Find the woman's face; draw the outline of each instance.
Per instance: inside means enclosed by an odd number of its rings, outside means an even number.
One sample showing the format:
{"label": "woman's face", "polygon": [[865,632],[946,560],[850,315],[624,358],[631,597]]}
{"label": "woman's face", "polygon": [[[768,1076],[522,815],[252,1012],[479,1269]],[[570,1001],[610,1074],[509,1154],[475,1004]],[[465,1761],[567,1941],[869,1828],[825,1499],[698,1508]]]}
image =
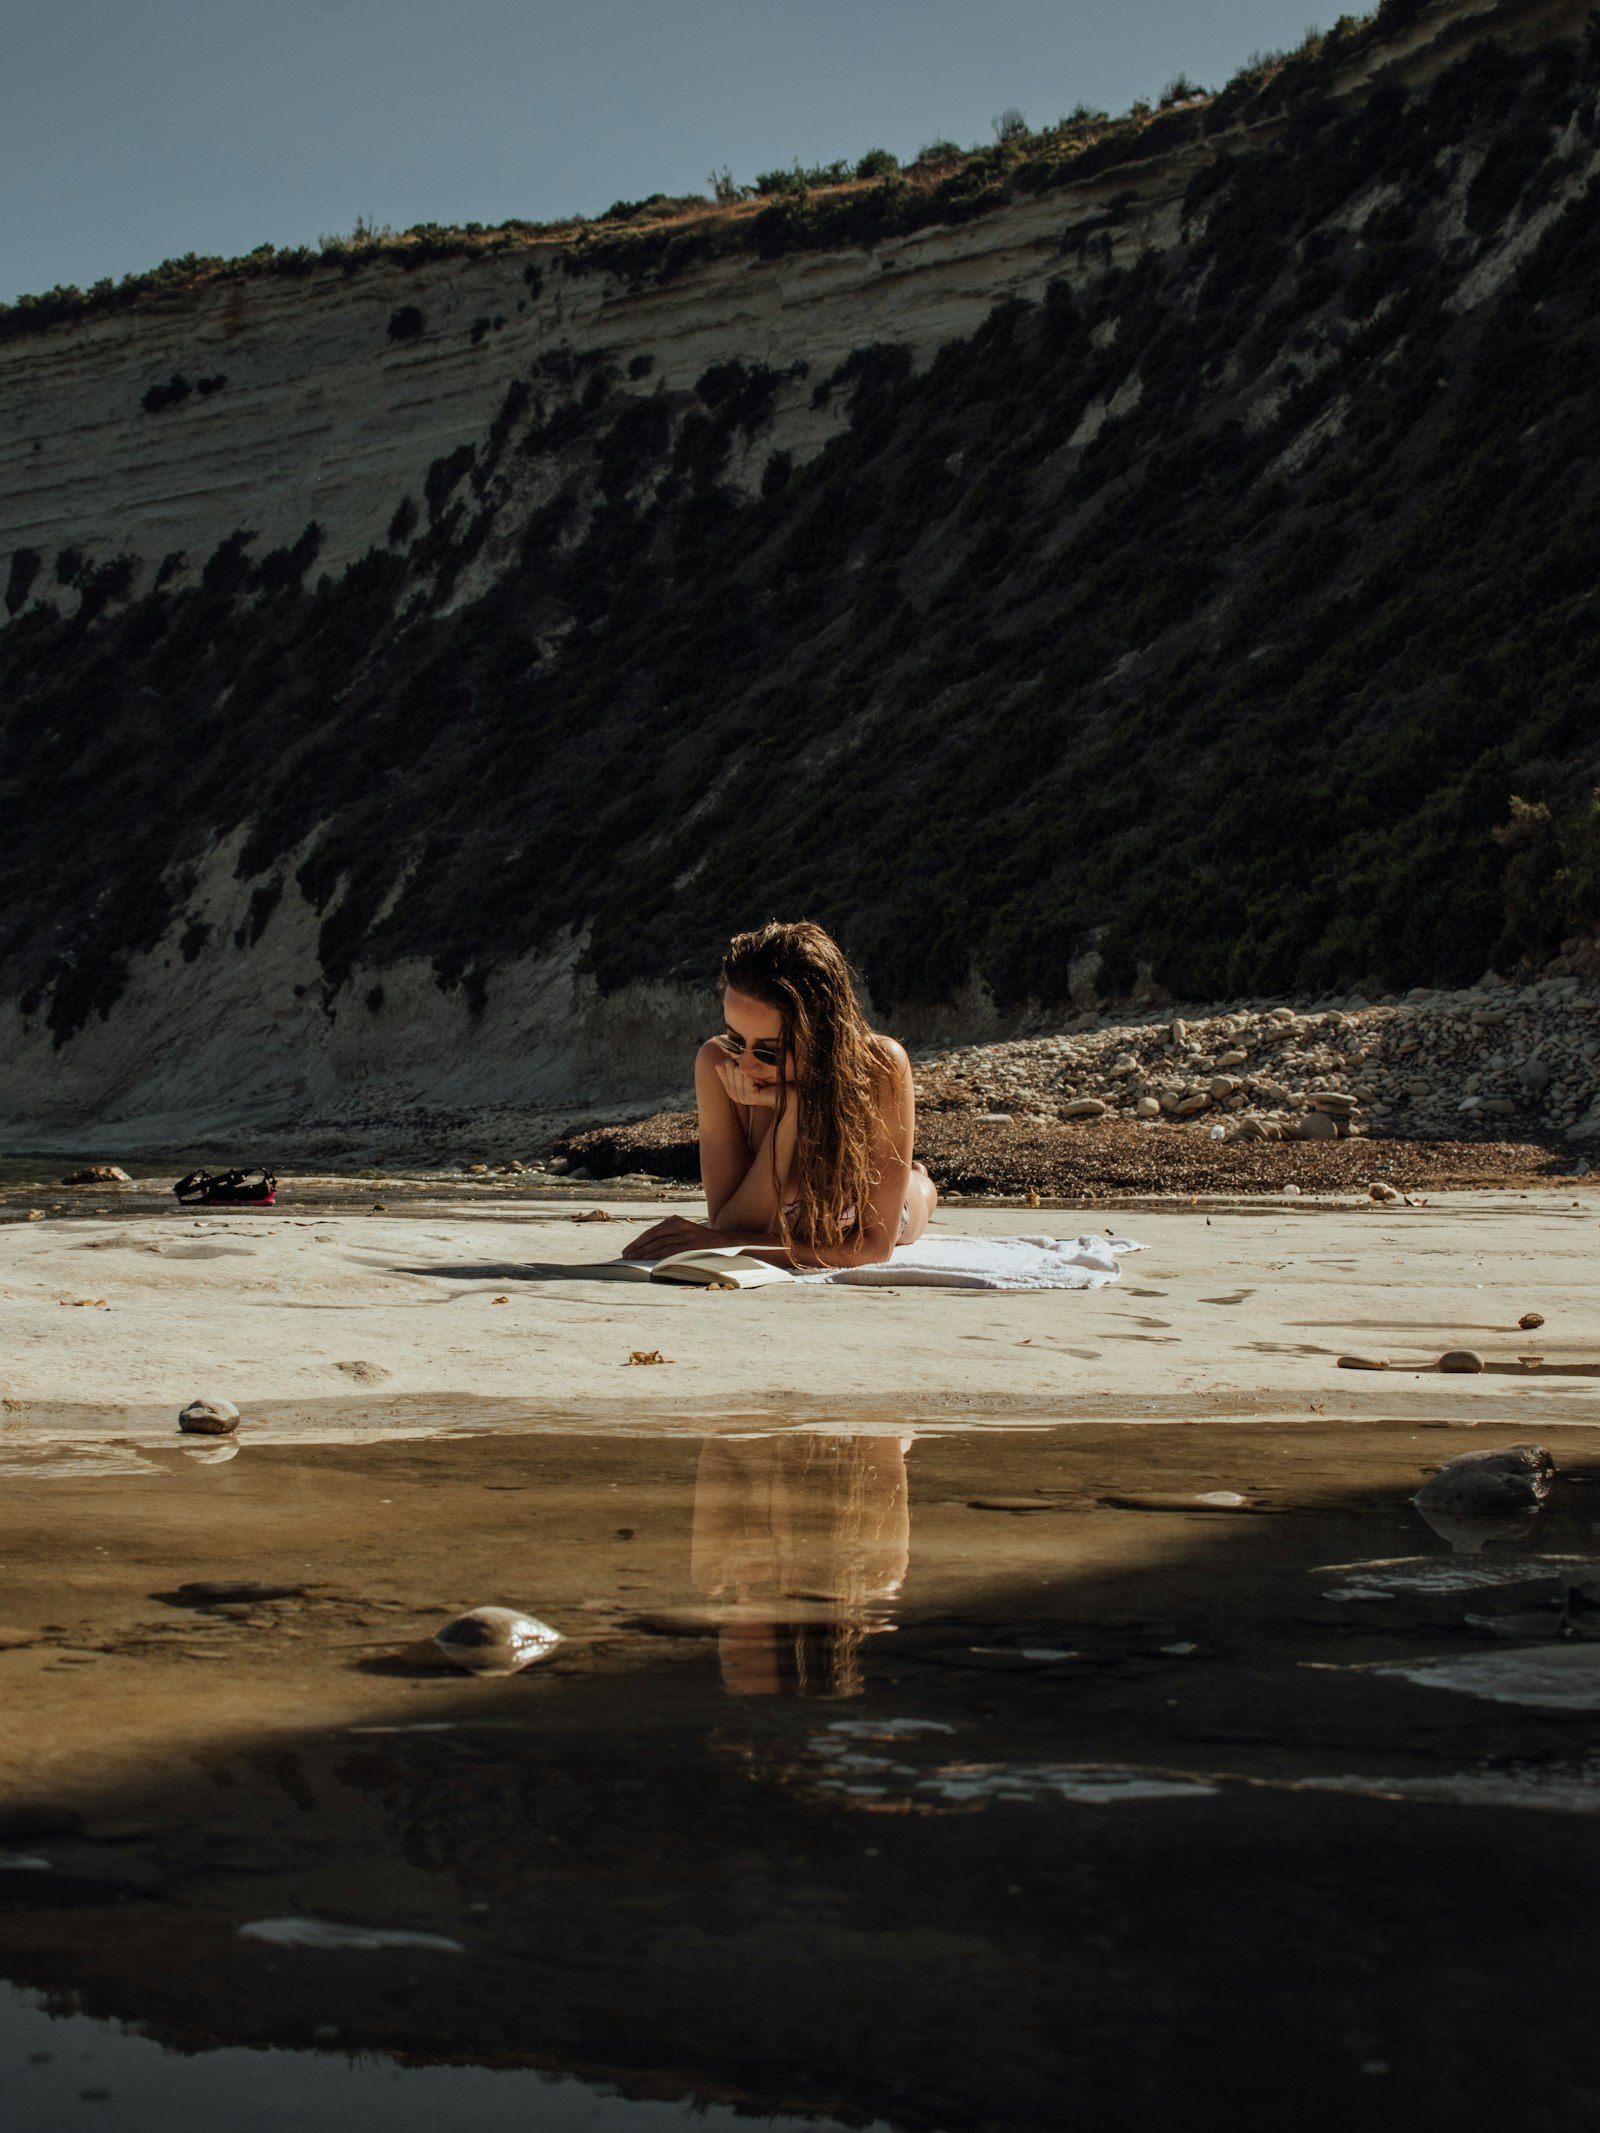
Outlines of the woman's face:
{"label": "woman's face", "polygon": [[782,1058],[782,1018],[777,1008],[727,986],[723,994],[724,1046],[752,1082],[763,1088],[776,1085],[780,1079],[795,1080],[795,1060]]}

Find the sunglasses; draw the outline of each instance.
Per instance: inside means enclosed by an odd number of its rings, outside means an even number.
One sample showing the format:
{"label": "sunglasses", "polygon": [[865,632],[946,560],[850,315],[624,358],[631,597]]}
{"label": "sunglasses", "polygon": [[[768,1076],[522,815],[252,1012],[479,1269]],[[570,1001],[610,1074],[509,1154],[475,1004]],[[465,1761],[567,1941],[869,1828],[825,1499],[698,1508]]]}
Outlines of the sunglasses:
{"label": "sunglasses", "polygon": [[[781,1056],[781,1040],[757,1040],[748,1046],[751,1057],[760,1064],[774,1066],[778,1064]],[[742,1058],[747,1049],[746,1040],[729,1032],[719,1034],[715,1040],[732,1059]]]}

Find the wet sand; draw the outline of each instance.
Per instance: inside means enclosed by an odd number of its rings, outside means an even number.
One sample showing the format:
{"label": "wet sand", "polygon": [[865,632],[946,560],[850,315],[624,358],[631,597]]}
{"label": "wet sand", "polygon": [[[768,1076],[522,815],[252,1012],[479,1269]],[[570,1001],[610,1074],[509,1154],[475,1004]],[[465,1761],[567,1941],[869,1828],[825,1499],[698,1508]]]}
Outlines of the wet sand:
{"label": "wet sand", "polygon": [[[1551,1504],[1477,1553],[1456,1553],[1406,1501],[1429,1467],[1484,1440],[1479,1430],[1305,1420],[1290,1426],[992,1428],[845,1436],[532,1435],[385,1444],[260,1446],[221,1466],[161,1453],[157,1478],[10,1481],[0,1500],[0,1850],[46,1863],[0,1869],[0,1977],[172,2047],[172,2100],[195,2053],[271,2045],[259,2080],[349,2063],[545,2069],[612,2087],[587,2124],[643,2128],[654,2099],[927,2127],[1258,2123],[1566,2126],[1587,2118],[1590,1889],[1600,1858],[1600,1645],[1562,1634],[1564,1594],[1596,1573],[1600,1431],[1570,1429]],[[444,1669],[424,1635],[466,1603],[524,1606],[567,1637],[553,1663],[504,1682]],[[240,1927],[296,1916],[428,1937],[442,1945],[335,1951],[260,1944]],[[1518,1702],[1461,1687],[1486,1657],[1522,1668]],[[255,1580],[256,1599],[207,1599],[202,1580]],[[1570,1660],[1564,1706],[1548,1693],[1551,1658]],[[96,2123],[132,2126],[113,2084]]]}

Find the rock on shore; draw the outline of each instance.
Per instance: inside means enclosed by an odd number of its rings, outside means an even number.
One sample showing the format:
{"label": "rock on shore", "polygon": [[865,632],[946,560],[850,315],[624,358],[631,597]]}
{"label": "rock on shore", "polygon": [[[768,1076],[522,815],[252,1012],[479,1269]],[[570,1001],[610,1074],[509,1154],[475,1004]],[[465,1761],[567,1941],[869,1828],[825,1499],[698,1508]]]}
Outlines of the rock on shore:
{"label": "rock on shore", "polygon": [[[1278,1190],[1291,1181],[1310,1191],[1362,1189],[1380,1168],[1390,1190],[1544,1177],[1588,1166],[1586,1157],[1555,1152],[1600,1137],[1600,996],[1567,976],[1519,987],[1488,980],[1463,992],[1416,991],[1399,1000],[1317,1006],[1243,1005],[1113,1020],[1085,1016],[1053,1033],[949,1050],[917,1064],[918,1150],[942,1188],[975,1192]],[[561,1154],[599,1178],[638,1171],[692,1182],[698,1175],[694,1114],[679,1111],[569,1135]]]}
{"label": "rock on shore", "polygon": [[1371,1130],[1418,1139],[1478,1138],[1518,1131],[1600,1140],[1600,996],[1571,977],[1551,977],[1522,987],[1487,979],[1462,992],[1415,990],[1399,1000],[1300,1010],[1288,1005],[1153,1014],[1114,1024],[1085,1017],[1059,1033],[946,1052],[918,1067],[919,1108],[1008,1113],[1019,1123],[1084,1117],[1089,1100],[1151,1128],[1175,1125],[1205,1132],[1220,1124],[1225,1138],[1327,1138]]}

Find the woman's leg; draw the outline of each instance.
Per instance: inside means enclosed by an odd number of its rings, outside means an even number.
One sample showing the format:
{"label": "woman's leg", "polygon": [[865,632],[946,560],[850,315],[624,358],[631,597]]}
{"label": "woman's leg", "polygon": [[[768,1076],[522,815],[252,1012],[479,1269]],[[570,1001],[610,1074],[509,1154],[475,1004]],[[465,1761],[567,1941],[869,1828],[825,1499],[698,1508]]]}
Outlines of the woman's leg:
{"label": "woman's leg", "polygon": [[898,1240],[900,1246],[915,1242],[926,1230],[938,1203],[937,1189],[922,1162],[913,1160],[907,1191],[907,1218]]}

